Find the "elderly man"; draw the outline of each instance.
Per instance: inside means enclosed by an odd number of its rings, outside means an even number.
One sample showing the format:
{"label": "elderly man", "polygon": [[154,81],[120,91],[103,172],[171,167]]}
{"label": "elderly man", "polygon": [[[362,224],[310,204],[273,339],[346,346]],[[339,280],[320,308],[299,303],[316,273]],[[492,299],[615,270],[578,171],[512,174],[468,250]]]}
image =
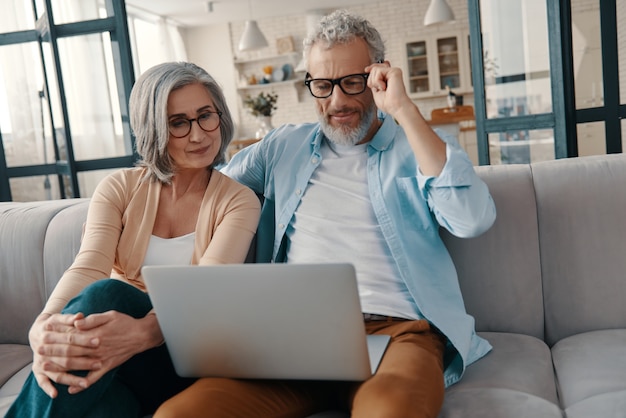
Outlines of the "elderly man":
{"label": "elderly man", "polygon": [[454,138],[437,136],[406,93],[401,70],[384,60],[385,46],[378,32],[367,20],[340,10],[322,19],[316,31],[305,40],[306,84],[315,101],[319,122],[278,127],[258,143],[239,152],[223,171],[265,197],[258,237],[258,261],[291,262],[352,262],[356,268],[361,301],[367,333],[391,335],[390,344],[376,374],[365,382],[254,381],[205,378],[161,406],[155,417],[302,417],[330,406],[350,411],[352,417],[436,417],[442,405],[445,387],[459,381],[466,366],[488,353],[491,345],[475,334],[473,318],[465,312],[455,269],[437,230],[442,226],[458,237],[473,237],[489,229],[495,218],[495,207],[486,185],[477,177],[469,160]]}

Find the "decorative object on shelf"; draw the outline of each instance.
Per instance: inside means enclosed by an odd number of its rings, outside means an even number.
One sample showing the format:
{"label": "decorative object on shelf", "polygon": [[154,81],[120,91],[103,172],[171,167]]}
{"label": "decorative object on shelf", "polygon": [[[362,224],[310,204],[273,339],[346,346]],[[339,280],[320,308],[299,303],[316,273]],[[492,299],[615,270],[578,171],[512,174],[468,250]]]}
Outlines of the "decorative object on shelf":
{"label": "decorative object on shelf", "polygon": [[455,17],[453,12],[449,5],[446,2],[446,0],[432,0],[426,12],[424,19],[424,26],[454,21]]}
{"label": "decorative object on shelf", "polygon": [[257,118],[258,128],[255,134],[255,138],[257,139],[261,139],[270,132],[273,128],[271,121],[271,116],[258,116]]}
{"label": "decorative object on shelf", "polygon": [[263,77],[261,81],[262,84],[270,83],[272,80],[273,66],[269,65],[262,67],[263,74],[264,73]]}
{"label": "decorative object on shelf", "polygon": [[243,33],[238,46],[239,51],[247,51],[251,50],[260,49],[269,45],[265,37],[259,28],[257,21],[251,19],[252,15],[252,9],[251,2],[252,1],[248,0],[249,10],[250,19],[245,22],[244,32]]}
{"label": "decorative object on shelf", "polygon": [[244,100],[244,105],[253,116],[257,117],[257,121],[259,125],[259,128],[256,132],[256,138],[261,138],[267,134],[273,128],[271,122],[271,117],[275,109],[277,109],[276,104],[278,97],[277,93],[270,93],[262,92],[253,97],[248,94]]}
{"label": "decorative object on shelf", "polygon": [[457,98],[456,94],[452,91],[449,85],[446,85],[447,95],[447,99],[448,111],[451,112],[456,112],[457,108]]}
{"label": "decorative object on shelf", "polygon": [[272,71],[272,73],[271,78],[273,82],[279,82],[284,80],[284,73],[282,69],[281,68],[277,68]]}
{"label": "decorative object on shelf", "polygon": [[285,54],[287,53],[294,52],[294,41],[292,36],[285,36],[287,37],[278,38],[276,41],[276,45],[278,54]]}
{"label": "decorative object on shelf", "polygon": [[410,56],[422,56],[424,55],[426,51],[424,43],[420,43],[420,44],[408,46]]}
{"label": "decorative object on shelf", "polygon": [[292,65],[288,63],[286,64],[284,64],[282,68],[283,74],[283,81],[285,81],[291,79],[294,73],[294,69]]}
{"label": "decorative object on shelf", "polygon": [[275,109],[277,109],[276,104],[278,97],[277,93],[272,93],[260,92],[259,94],[253,97],[248,94],[244,100],[244,105],[249,111],[253,116],[272,116]]}

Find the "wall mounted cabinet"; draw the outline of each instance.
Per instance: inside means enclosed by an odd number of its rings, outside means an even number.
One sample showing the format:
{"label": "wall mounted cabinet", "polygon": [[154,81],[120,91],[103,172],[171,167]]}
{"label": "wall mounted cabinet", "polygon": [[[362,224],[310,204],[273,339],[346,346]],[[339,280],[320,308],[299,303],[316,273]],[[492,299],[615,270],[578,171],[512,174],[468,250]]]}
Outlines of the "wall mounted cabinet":
{"label": "wall mounted cabinet", "polygon": [[469,38],[467,31],[444,34],[439,34],[412,41],[406,42],[406,64],[405,73],[407,88],[412,98],[426,98],[446,94],[446,86],[450,87],[455,93],[460,94],[473,92],[471,81],[471,68],[469,54]]}

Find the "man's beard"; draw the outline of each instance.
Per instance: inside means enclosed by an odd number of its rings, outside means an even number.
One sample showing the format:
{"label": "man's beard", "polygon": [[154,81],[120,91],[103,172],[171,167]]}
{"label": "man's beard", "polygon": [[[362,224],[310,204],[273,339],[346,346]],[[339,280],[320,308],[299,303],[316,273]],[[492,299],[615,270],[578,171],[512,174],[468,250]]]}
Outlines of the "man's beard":
{"label": "man's beard", "polygon": [[356,145],[365,138],[370,128],[377,113],[376,106],[373,104],[366,109],[358,126],[354,129],[348,126],[344,126],[334,127],[329,123],[324,114],[319,114],[319,120],[322,131],[329,140],[335,144],[345,146]]}

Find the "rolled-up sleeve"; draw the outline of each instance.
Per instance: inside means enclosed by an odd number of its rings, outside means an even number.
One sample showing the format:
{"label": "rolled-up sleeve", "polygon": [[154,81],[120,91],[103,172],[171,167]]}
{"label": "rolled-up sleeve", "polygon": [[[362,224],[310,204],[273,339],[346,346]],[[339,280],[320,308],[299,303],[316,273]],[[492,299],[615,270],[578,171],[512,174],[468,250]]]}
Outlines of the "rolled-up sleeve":
{"label": "rolled-up sleeve", "polygon": [[486,231],[493,224],[496,214],[495,204],[492,199],[487,186],[477,175],[467,155],[460,147],[454,138],[448,135],[437,132],[446,143],[446,151],[447,161],[441,173],[437,176],[425,176],[418,171],[417,175],[418,185],[423,196],[440,225],[456,236],[464,238],[477,236]]}

